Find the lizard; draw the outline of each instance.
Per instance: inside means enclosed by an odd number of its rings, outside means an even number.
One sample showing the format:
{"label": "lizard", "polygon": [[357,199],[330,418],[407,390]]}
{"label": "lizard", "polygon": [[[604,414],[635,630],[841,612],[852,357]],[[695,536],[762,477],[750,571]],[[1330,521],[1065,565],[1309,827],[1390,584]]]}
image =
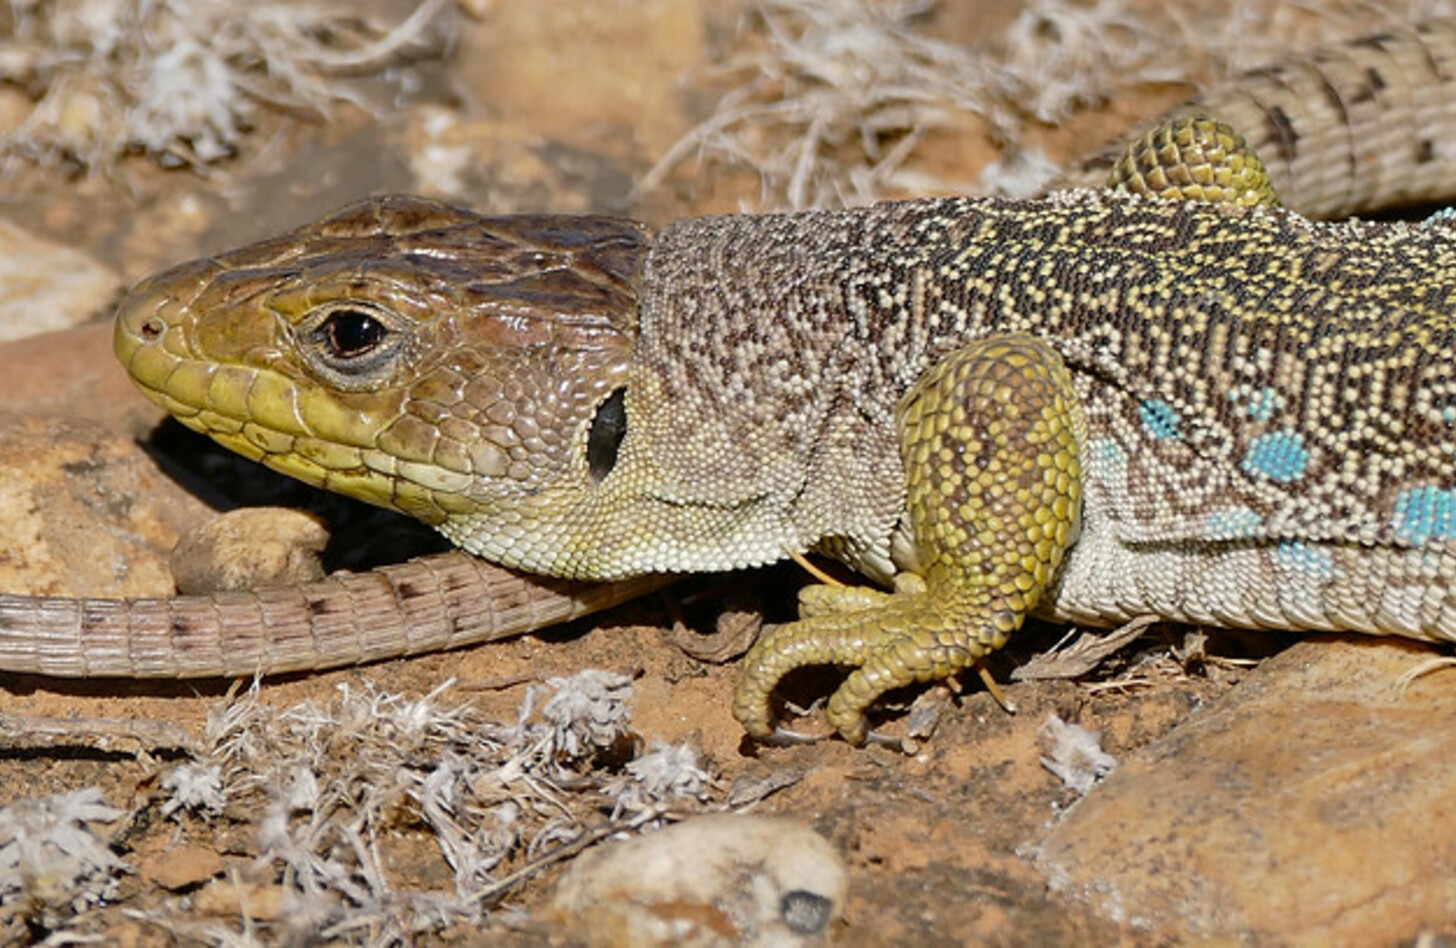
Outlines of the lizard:
{"label": "lizard", "polygon": [[[1185,251],[1204,279],[1231,293],[1234,316],[1253,315],[1238,306],[1250,288],[1308,253],[1337,267],[1356,264],[1355,243],[1369,238],[1387,261],[1408,252],[1428,267],[1409,279],[1349,289],[1349,296],[1327,296],[1327,307],[1343,301],[1370,311],[1386,292],[1401,296],[1423,289],[1437,295],[1443,287],[1431,270],[1446,246],[1444,229],[1319,229],[1287,214],[1133,202],[1099,195],[1026,204],[961,200],[893,205],[834,214],[715,218],[678,224],[653,237],[641,226],[594,218],[485,218],[445,207],[402,199],[372,202],[265,244],[181,267],[140,285],[123,306],[118,321],[118,351],[141,383],[182,416],[254,454],[298,463],[312,480],[350,483],[353,490],[437,523],[465,547],[508,564],[586,579],[656,570],[711,569],[776,559],[788,549],[816,546],[839,554],[876,579],[907,567],[925,568],[910,519],[930,517],[945,504],[920,503],[921,514],[905,516],[906,470],[917,471],[925,465],[903,465],[894,432],[905,427],[898,403],[939,405],[930,377],[954,390],[985,374],[977,365],[996,363],[1000,391],[1040,392],[1041,416],[1059,450],[1008,451],[1015,437],[990,447],[987,462],[1054,458],[1057,495],[1019,508],[1034,519],[1053,511],[1032,578],[1043,611],[1083,621],[1116,621],[1130,606],[1094,607],[1093,565],[1119,545],[1106,532],[1114,511],[1136,525],[1155,496],[1123,497],[1123,510],[1109,500],[1120,445],[1144,447],[1150,430],[1165,435],[1150,446],[1172,452],[1198,439],[1216,443],[1209,430],[1226,423],[1223,461],[1210,472],[1227,482],[1242,477],[1255,487],[1252,503],[1229,506],[1222,529],[1250,531],[1228,541],[1266,566],[1277,551],[1320,563],[1322,535],[1307,524],[1285,524],[1299,491],[1281,488],[1302,456],[1301,481],[1339,457],[1321,444],[1302,450],[1292,436],[1316,437],[1317,430],[1268,430],[1263,441],[1250,432],[1274,418],[1297,419],[1309,406],[1300,401],[1304,391],[1278,392],[1273,371],[1227,391],[1243,401],[1190,403],[1184,390],[1157,397],[1161,385],[1177,389],[1177,373],[1123,376],[1123,388],[1106,382],[1116,376],[1117,358],[1135,355],[1124,343],[1104,350],[1057,322],[1066,312],[1038,323],[953,329],[955,306],[945,325],[925,322],[922,291],[946,292],[948,285],[927,263],[933,249],[991,247],[1000,238],[970,239],[973,228],[1028,227],[1007,246],[1026,250],[1047,269],[1065,276],[1069,265],[1106,269],[1108,248],[1071,250],[1056,235],[1096,224],[1117,240],[1186,241],[1203,226],[1210,232]],[[460,593],[469,580],[445,582],[426,570],[393,585],[372,577],[348,577],[335,583],[361,583],[362,592],[337,586],[317,594],[282,591],[269,603],[243,594],[221,606],[213,600],[159,601],[146,605],[0,598],[0,634],[12,642],[0,650],[7,666],[55,674],[214,675],[340,664],[468,640],[457,612],[473,599]],[[473,379],[473,398],[492,384],[480,359],[522,360],[473,421],[441,414],[437,397],[450,385],[417,403],[430,406],[420,418],[400,413],[398,401],[381,415],[360,414],[373,384],[351,374],[360,364],[385,374],[395,369],[417,370],[428,352],[469,341],[461,319],[436,320],[460,336],[422,342],[436,330],[415,319],[424,300],[453,313],[479,291],[497,293],[498,318],[486,319],[495,353],[465,357],[463,373]],[[594,536],[573,538],[523,519],[549,507],[560,492],[533,484],[487,517],[480,516],[477,483],[457,469],[464,456],[504,484],[530,460],[553,456],[570,476],[584,476],[591,488],[669,460],[681,469],[656,472],[666,476],[648,488],[666,508],[688,508],[704,515],[654,527],[652,520],[599,521]],[[1392,34],[1352,46],[1349,59],[1365,71],[1366,90],[1343,87],[1353,102],[1377,94],[1392,114],[1421,116],[1440,126],[1418,89],[1411,61],[1424,61],[1440,85],[1453,41],[1449,30],[1438,24],[1420,31]],[[1409,480],[1411,493],[1398,493],[1399,479],[1382,481],[1386,495],[1348,493],[1345,528],[1361,533],[1357,541],[1378,545],[1374,554],[1338,564],[1366,576],[1377,566],[1399,570],[1404,548],[1396,513],[1407,532],[1444,503],[1449,486],[1437,464],[1427,458],[1426,483]],[[830,612],[773,634],[758,647],[736,708],[751,734],[763,735],[770,727],[766,698],[779,674],[795,662],[860,658],[818,633],[802,636],[802,631],[842,622],[831,596],[816,607]],[[850,339],[811,331],[830,318],[864,331],[886,345],[885,358],[860,358],[840,367],[874,382],[873,396],[859,406],[841,383],[832,387],[842,401],[825,414],[823,376],[783,371],[783,352],[815,360],[846,355]],[[1270,592],[1265,583],[1242,613],[1215,617],[1265,626],[1316,627],[1321,622],[1376,632],[1398,632],[1431,638],[1449,637],[1444,619],[1419,618],[1407,628],[1373,613],[1347,615],[1329,607],[1312,615],[1266,614]],[[1270,108],[1269,91],[1289,80],[1271,75],[1245,86],[1244,100],[1263,110],[1266,122],[1245,121],[1259,150],[1273,141],[1276,159],[1299,158],[1320,129],[1302,124],[1298,97]],[[831,703],[831,720],[852,741],[863,737],[861,715],[886,678],[866,689],[852,676],[837,705]],[[664,393],[647,394],[653,385],[687,391],[703,380],[731,398],[710,408],[696,403],[680,414],[648,410],[671,402]],[[793,503],[814,513],[790,529],[764,529],[763,503],[782,505],[787,482],[797,483]],[[1153,603],[1171,616],[1197,619],[1226,606],[1208,594],[1239,592],[1238,581],[1209,589],[1175,609],[1165,599]],[[720,499],[694,503],[694,491],[755,487],[759,511],[742,515]],[[845,290],[855,279],[867,280],[852,310],[816,310],[815,286]],[[739,425],[738,436],[708,444],[741,406],[737,394],[769,416],[765,427]],[[301,453],[289,453],[283,443],[295,441],[304,404],[321,419],[328,437],[315,439]],[[1264,262],[1268,270],[1235,279],[1217,273],[1240,245]],[[720,322],[721,337],[693,318],[707,314],[724,321],[731,314],[710,305],[716,288],[745,304],[736,322]],[[1194,547],[1189,562],[1210,572],[1213,562],[1199,559],[1199,545],[1222,541],[1183,516],[1181,543]],[[753,521],[762,535],[752,542],[700,539],[736,520]],[[284,313],[306,320],[310,328],[285,332],[291,352],[274,351],[259,333],[289,324]],[[399,629],[418,612],[451,635],[412,640]],[[1316,56],[1297,73],[1334,91],[1332,59]],[[1421,167],[1442,168],[1448,160],[1437,142],[1418,146],[1410,159]],[[533,397],[522,396],[523,379],[538,379],[544,353],[554,372],[567,367]],[[309,644],[291,651],[267,646],[287,608],[292,640]],[[770,290],[754,258],[772,246],[782,283]],[[899,288],[869,293],[877,267],[881,276],[919,274]],[[732,339],[739,370],[701,358]],[[658,440],[698,447],[650,459],[653,424]],[[779,447],[806,438],[823,452],[811,461]],[[1014,617],[1037,608],[1021,574],[1011,581],[1022,597]],[[1422,589],[1435,596],[1450,573],[1443,558]],[[369,441],[375,452],[366,460],[328,439]],[[1139,329],[1165,335],[1181,326],[1176,322],[1143,322]],[[989,646],[1004,636],[1001,611],[993,609]],[[939,365],[954,348],[948,376],[926,372],[929,360]],[[1002,293],[1028,289],[1002,269]],[[1327,185],[1310,200],[1315,210],[1340,188]],[[1288,551],[1274,541],[1280,529],[1295,529]],[[1311,330],[1306,323],[1290,323],[1291,344]],[[249,351],[221,352],[242,338],[257,344]],[[220,628],[247,648],[216,644]],[[375,466],[389,481],[350,475]],[[963,489],[964,481],[953,477],[930,490]],[[490,546],[493,538],[516,536],[509,551]],[[485,432],[518,440],[507,445],[479,439]],[[922,315],[899,322],[887,317],[906,308]],[[1400,199],[1398,181],[1385,194],[1360,200]],[[251,413],[274,412],[275,432]],[[732,246],[752,250],[746,261],[727,253]],[[921,411],[931,428],[946,412]],[[1254,333],[1232,336],[1234,346],[1260,338]],[[328,300],[324,285],[353,293]],[[1280,180],[1281,193],[1300,195],[1298,186]],[[691,332],[659,334],[672,321]],[[1139,286],[1113,285],[1107,291],[1139,293]],[[1161,561],[1131,553],[1133,565]],[[1412,356],[1425,351],[1413,343],[1399,351]],[[330,345],[342,361],[331,365],[325,355]],[[1247,566],[1235,568],[1234,580],[1248,579]],[[279,663],[278,652],[293,654],[292,666]],[[225,332],[216,328],[223,317],[236,320]],[[394,428],[396,438],[377,440],[384,428]],[[685,382],[689,367],[708,373]],[[1140,384],[1149,389],[1144,398],[1130,399]],[[1393,589],[1404,573],[1383,576]],[[1214,327],[1224,332],[1240,322],[1227,320]],[[860,256],[831,253],[852,245]],[[964,654],[990,647],[978,639]],[[982,493],[992,501],[1006,492],[994,489]],[[1237,444],[1246,451],[1241,462],[1231,453]],[[1346,109],[1348,124],[1355,124],[1358,110]],[[1234,407],[1249,413],[1234,425]],[[220,369],[220,358],[244,360]],[[178,369],[177,356],[197,357]],[[267,367],[246,360],[266,355]],[[616,561],[601,548],[619,548]],[[1351,180],[1363,170],[1352,160]],[[400,608],[400,602],[418,602],[417,609]],[[779,401],[784,385],[794,397]],[[198,317],[197,331],[183,324]],[[879,609],[902,598],[871,604]],[[945,670],[932,662],[933,678]],[[1169,373],[1166,351],[1159,366]],[[1110,434],[1114,417],[1123,426]],[[1079,497],[1085,479],[1090,495]],[[883,615],[868,625],[884,626]]]}

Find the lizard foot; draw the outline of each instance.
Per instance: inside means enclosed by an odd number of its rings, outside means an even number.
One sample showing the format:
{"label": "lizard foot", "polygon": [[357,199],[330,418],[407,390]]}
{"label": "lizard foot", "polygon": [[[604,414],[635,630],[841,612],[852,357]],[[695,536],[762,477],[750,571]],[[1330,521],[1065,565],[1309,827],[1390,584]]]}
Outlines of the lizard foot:
{"label": "lizard foot", "polygon": [[804,595],[801,620],[775,628],[750,649],[734,703],[734,714],[753,738],[765,738],[775,732],[768,699],[781,677],[802,666],[831,664],[854,668],[828,702],[827,718],[845,740],[860,745],[868,738],[863,714],[883,693],[906,685],[949,678],[1006,642],[1052,580],[1077,528],[1080,509],[1079,442],[1086,430],[1066,368],[1057,354],[1039,340],[1019,335],[995,335],[974,341],[931,367],[901,403],[899,414],[901,449],[907,475],[907,509],[923,571],[917,579],[899,582],[894,594],[816,588]]}

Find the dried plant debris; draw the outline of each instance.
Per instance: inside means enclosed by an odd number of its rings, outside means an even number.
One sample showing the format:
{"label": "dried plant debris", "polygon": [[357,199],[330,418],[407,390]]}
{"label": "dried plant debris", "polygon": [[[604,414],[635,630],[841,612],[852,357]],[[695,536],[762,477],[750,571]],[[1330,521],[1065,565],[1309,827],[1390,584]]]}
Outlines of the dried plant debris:
{"label": "dried plant debris", "polygon": [[[184,940],[242,944],[327,940],[366,945],[400,945],[426,933],[479,924],[529,877],[599,840],[707,809],[720,788],[694,748],[667,744],[642,754],[630,728],[631,679],[609,672],[592,670],[528,687],[515,721],[492,721],[468,702],[451,701],[452,682],[416,698],[344,685],[327,707],[311,702],[280,710],[263,704],[257,687],[216,709],[209,721],[205,752],[162,773],[158,791],[133,815],[107,806],[96,789],[15,805],[0,812],[0,929],[85,936],[116,920],[101,908],[118,898],[118,879],[135,868],[130,849],[114,852],[89,827],[131,816],[132,824],[194,843],[209,839],[230,866],[225,878],[205,880],[191,903],[127,898],[126,917]],[[432,889],[404,889],[395,878],[442,880]]]}
{"label": "dried plant debris", "polygon": [[1108,94],[1107,77],[1174,79],[1158,58],[1159,40],[1116,0],[1099,0],[1087,9],[1057,0],[1033,0],[1011,25],[1002,55],[934,39],[916,28],[935,5],[931,0],[762,0],[755,9],[765,41],[749,51],[738,53],[715,72],[730,88],[711,117],[675,146],[645,181],[645,186],[656,186],[675,165],[691,158],[747,164],[760,174],[764,203],[801,207],[864,203],[891,186],[920,190],[947,186],[949,182],[907,177],[903,167],[923,135],[968,113],[988,118],[1001,138],[1011,140],[1024,120],[1059,121],[1075,106],[1096,101]]}
{"label": "dried plant debris", "polygon": [[99,790],[90,788],[37,800],[22,800],[0,811],[0,935],[8,943],[22,922],[46,929],[62,927],[68,918],[115,897],[125,866],[93,828],[93,824],[113,824],[126,814],[105,804]]}
{"label": "dried plant debris", "polygon": [[[1440,0],[1388,5],[1337,0],[1315,6],[1240,0],[1194,5],[1123,0],[1029,0],[996,42],[972,48],[935,39],[923,29],[938,5],[934,0],[758,0],[735,49],[706,73],[705,80],[727,88],[712,115],[676,144],[643,180],[641,190],[659,186],[680,166],[690,162],[747,166],[761,177],[761,208],[868,204],[888,191],[1032,194],[1056,169],[1039,153],[1018,151],[1023,131],[1029,124],[1060,125],[1078,108],[1101,104],[1137,86],[1209,82],[1278,58],[1289,50],[1356,34],[1391,17],[1414,19],[1450,13]],[[981,117],[1006,155],[980,180],[951,180],[911,170],[908,160],[927,133],[963,122],[968,114]]]}
{"label": "dried plant debris", "polygon": [[63,164],[78,169],[108,169],[123,155],[141,151],[165,166],[205,166],[237,154],[261,107],[319,118],[343,100],[365,104],[357,76],[376,75],[410,60],[439,56],[445,47],[449,0],[392,3],[403,8],[398,18],[384,23],[361,13],[361,4],[327,0],[258,0],[244,5],[221,0],[13,0],[0,15],[0,81],[23,92],[35,105],[25,121],[0,139],[0,154],[5,160]]}
{"label": "dried plant debris", "polygon": [[1101,732],[1089,730],[1076,723],[1068,723],[1056,714],[1049,714],[1036,734],[1041,751],[1040,763],[1079,796],[1085,796],[1102,779],[1116,769],[1118,761],[1101,748]]}

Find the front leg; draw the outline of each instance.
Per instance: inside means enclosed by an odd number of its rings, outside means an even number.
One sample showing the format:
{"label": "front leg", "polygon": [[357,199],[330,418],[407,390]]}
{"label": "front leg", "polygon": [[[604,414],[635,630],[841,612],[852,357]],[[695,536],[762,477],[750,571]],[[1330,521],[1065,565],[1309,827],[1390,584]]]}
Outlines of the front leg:
{"label": "front leg", "polygon": [[1052,581],[1079,527],[1081,496],[1079,449],[1086,427],[1061,356],[1038,339],[1014,335],[994,335],[969,344],[933,365],[901,403],[898,422],[907,486],[907,507],[923,570],[922,581],[867,608],[827,609],[776,629],[750,649],[735,697],[734,714],[752,737],[765,738],[774,732],[768,698],[780,679],[795,668],[819,663],[856,666],[828,703],[828,720],[849,743],[865,741],[864,711],[887,690],[951,676],[1006,643]]}

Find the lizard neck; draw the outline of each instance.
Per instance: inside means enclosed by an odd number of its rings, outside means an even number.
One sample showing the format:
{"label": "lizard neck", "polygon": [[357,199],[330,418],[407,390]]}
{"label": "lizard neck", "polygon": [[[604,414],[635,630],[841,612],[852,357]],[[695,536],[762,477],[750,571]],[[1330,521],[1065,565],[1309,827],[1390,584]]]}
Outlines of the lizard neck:
{"label": "lizard neck", "polygon": [[924,203],[864,211],[699,219],[677,223],[659,235],[644,265],[638,334],[634,341],[626,392],[627,433],[616,477],[635,497],[635,523],[658,523],[661,538],[670,538],[676,568],[720,569],[774,561],[789,551],[821,546],[875,577],[892,573],[891,542],[903,510],[904,478],[893,421],[899,397],[922,368],[913,342],[886,339],[886,328],[910,323],[886,317],[897,306],[888,296],[904,285],[892,248],[906,241]]}
{"label": "lizard neck", "polygon": [[920,370],[913,341],[885,337],[895,327],[913,325],[889,312],[904,305],[880,299],[904,285],[891,248],[916,238],[909,231],[934,202],[861,211],[696,219],[672,225],[654,239],[637,282],[638,314],[621,383],[626,427],[611,470],[595,482],[514,495],[499,517],[469,517],[442,527],[459,545],[506,565],[584,578],[608,579],[645,572],[725,570],[774,562],[790,552],[820,547],[877,579],[894,573],[892,546],[903,512],[904,478],[893,420],[900,395]]}

